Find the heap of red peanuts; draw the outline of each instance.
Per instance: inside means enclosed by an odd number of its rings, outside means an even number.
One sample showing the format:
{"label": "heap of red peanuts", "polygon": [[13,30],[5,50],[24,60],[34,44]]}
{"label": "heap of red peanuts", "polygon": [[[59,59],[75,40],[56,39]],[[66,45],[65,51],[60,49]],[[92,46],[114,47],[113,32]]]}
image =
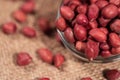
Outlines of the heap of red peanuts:
{"label": "heap of red peanuts", "polygon": [[[105,27],[100,28],[96,28],[98,25],[97,20],[96,22],[97,17],[96,15],[90,16],[93,14],[98,13],[99,10],[97,7],[95,9],[95,4],[90,6],[92,7],[92,10],[96,13],[94,13],[90,11],[88,19],[87,20],[87,16],[85,15],[87,11],[88,4],[80,4],[82,3],[78,0],[64,0],[64,6],[61,7],[61,13],[62,17],[57,21],[58,29],[61,29],[59,30],[64,31],[66,39],[71,43],[76,43],[75,45],[77,50],[79,50],[84,51],[84,50],[86,47],[86,43],[87,44],[87,48],[91,48],[92,49],[96,51],[92,52],[94,53],[91,58],[90,56],[92,55],[89,55],[87,56],[90,60],[95,58],[95,56],[93,57],[95,54],[97,58],[96,52],[100,50],[98,48],[100,45],[100,48],[104,51],[100,54],[104,56],[102,57],[108,57],[108,55],[112,55],[109,53],[111,52],[107,50],[110,49],[110,45],[105,42],[107,41],[103,38],[103,34],[106,38],[105,34],[108,35],[106,34],[110,33]],[[52,63],[58,68],[62,65],[65,60],[65,57],[60,53],[53,55],[52,51],[46,48],[41,48],[37,50],[37,52],[38,56],[45,62],[49,64],[53,64]],[[33,13],[35,10],[35,0],[24,0],[25,2],[17,11],[13,12],[13,18],[17,20],[20,23],[25,23],[27,19],[27,15]],[[26,52],[19,52],[16,56],[16,63],[20,66],[26,66],[32,63],[32,57]],[[12,34],[16,33],[17,29],[17,25],[13,22],[8,22],[2,25],[2,29],[5,34]],[[106,70],[104,73],[105,77],[109,80],[115,80],[119,78],[120,74],[120,73],[117,69],[114,69],[110,70]],[[27,26],[25,26],[21,31],[25,37],[33,38],[37,36],[36,30],[34,28]],[[40,18],[37,23],[41,31],[45,32],[45,33],[50,30],[50,28],[49,21],[45,18]],[[116,38],[115,33],[111,33],[110,41],[111,40],[113,48],[112,49],[115,53],[119,53],[120,50],[119,47],[116,48],[116,46],[119,46],[118,44],[114,43],[114,41]],[[117,30],[115,25],[117,25],[119,27],[119,19],[114,18],[116,19],[115,20],[111,25],[112,30],[116,32],[116,33],[119,33],[119,28],[117,28]],[[96,3],[99,7],[107,5],[109,3],[105,0],[98,0],[100,1],[95,0],[91,0],[92,3],[96,2]],[[108,20],[110,21],[112,18],[110,20],[105,18],[102,15],[102,18],[100,18],[101,24],[105,26],[108,22],[106,23],[107,19]],[[68,23],[69,23],[75,26],[77,28],[73,29],[75,30],[74,34],[72,31],[72,28],[67,26],[71,26],[70,25],[66,23],[68,19]],[[79,12],[78,18],[73,20],[74,16],[75,16],[74,11],[75,10],[77,10],[78,14]],[[90,30],[89,34],[91,35],[89,36],[88,36],[88,41],[87,43],[85,41],[87,38],[85,35],[87,35],[87,29]],[[37,79],[39,80],[50,80],[50,78],[44,77],[42,78]],[[86,78],[82,78],[81,80],[93,80],[89,77],[84,77]],[[57,36],[57,40],[60,41],[60,39],[58,35]],[[107,13],[107,17],[109,18],[114,16],[109,16]],[[88,54],[92,53],[89,49],[88,49],[88,53],[89,51],[91,52],[86,54]],[[114,2],[114,0],[110,0],[110,2]],[[84,28],[84,26],[86,27],[87,24],[87,28],[88,29]],[[117,1],[116,3],[115,3],[113,3],[118,5]],[[16,0],[11,0],[14,1],[18,1]],[[98,37],[96,36],[97,34],[98,36]],[[75,35],[76,39],[74,37]],[[106,15],[105,12],[104,14]],[[75,40],[77,39],[78,41]],[[104,5],[103,3],[104,1]],[[96,11],[97,9],[98,11]],[[72,11],[72,15],[71,13]],[[89,23],[89,27],[88,25]],[[94,28],[96,29],[93,29]],[[118,36],[117,34],[116,35]]]}
{"label": "heap of red peanuts", "polygon": [[120,0],[64,0],[61,7],[60,8],[60,16],[56,22],[57,27],[60,31],[64,32],[65,39],[71,44],[74,44],[75,48],[79,51],[85,53],[86,57],[90,60],[96,59],[98,56],[102,56],[103,58],[107,58],[112,56],[115,55],[120,54],[120,39],[119,35],[120,31]]}

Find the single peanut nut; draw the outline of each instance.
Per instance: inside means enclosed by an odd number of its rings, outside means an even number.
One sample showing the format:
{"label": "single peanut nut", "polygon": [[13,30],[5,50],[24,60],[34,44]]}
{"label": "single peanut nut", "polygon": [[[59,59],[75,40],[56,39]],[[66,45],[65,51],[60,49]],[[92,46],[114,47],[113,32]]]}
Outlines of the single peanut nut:
{"label": "single peanut nut", "polygon": [[88,24],[88,20],[85,14],[78,14],[76,18],[77,23],[81,25],[87,25]]}
{"label": "single peanut nut", "polygon": [[102,28],[98,28],[105,33],[107,35],[109,33],[107,28],[103,27],[100,27]]}
{"label": "single peanut nut", "polygon": [[18,65],[21,66],[25,66],[31,63],[32,62],[32,58],[28,53],[24,52],[21,52],[17,54],[16,60]]}
{"label": "single peanut nut", "polygon": [[49,49],[45,48],[42,48],[38,50],[37,53],[39,56],[43,61],[48,63],[51,64],[53,60],[53,55],[51,51]]}
{"label": "single peanut nut", "polygon": [[88,8],[88,19],[91,21],[95,20],[95,18],[96,20],[99,14],[99,9],[96,4],[91,4]]}
{"label": "single peanut nut", "polygon": [[27,19],[27,17],[25,13],[21,10],[16,10],[18,11],[13,12],[13,16],[17,21],[21,22],[25,22]]}
{"label": "single peanut nut", "polygon": [[67,26],[65,21],[64,18],[60,17],[56,22],[56,26],[59,30],[64,31],[65,30]]}
{"label": "single peanut nut", "polygon": [[100,42],[106,42],[107,38],[106,34],[98,28],[93,28],[95,29],[90,30],[89,35],[90,35],[96,40]]}
{"label": "single peanut nut", "polygon": [[74,35],[72,29],[68,27],[64,32],[64,35],[67,41],[71,43],[74,43],[75,42]]}
{"label": "single peanut nut", "polygon": [[120,71],[119,71],[116,69],[110,69],[112,70],[107,70],[103,71],[104,77],[108,80],[115,80],[119,79],[120,75]]}
{"label": "single peanut nut", "polygon": [[109,34],[109,38],[110,44],[114,47],[119,47],[120,45],[120,40],[119,36],[115,33],[111,33]]}
{"label": "single peanut nut", "polygon": [[110,48],[110,46],[105,42],[106,43],[101,43],[100,45],[100,49],[105,50],[109,50]]}
{"label": "single peanut nut", "polygon": [[62,6],[60,9],[60,12],[63,17],[68,20],[72,20],[75,14],[74,15],[74,10],[73,12],[71,8],[66,6]]}
{"label": "single peanut nut", "polygon": [[63,55],[59,53],[55,55],[54,58],[54,65],[58,68],[64,63],[65,59]]}
{"label": "single peanut nut", "polygon": [[76,24],[74,28],[74,34],[77,40],[83,41],[86,40],[87,36],[87,33],[86,28],[85,28],[81,25]]}
{"label": "single peanut nut", "polygon": [[120,47],[115,48],[113,47],[111,51],[111,52],[113,55],[120,54]]}
{"label": "single peanut nut", "polygon": [[120,32],[120,19],[116,19],[110,26],[111,30],[119,34]]}
{"label": "single peanut nut", "polygon": [[111,52],[108,50],[104,51],[101,51],[100,55],[104,58],[108,58],[108,57],[112,56]]}
{"label": "single peanut nut", "polygon": [[2,30],[3,32],[7,34],[12,34],[16,32],[17,28],[16,24],[12,22],[8,22],[4,24],[3,23]]}
{"label": "single peanut nut", "polygon": [[109,4],[108,1],[104,0],[98,0],[96,3],[96,4],[99,8],[100,9],[104,8],[105,6]]}
{"label": "single peanut nut", "polygon": [[22,33],[26,36],[30,38],[36,37],[36,31],[32,28],[27,26],[22,29]]}
{"label": "single peanut nut", "polygon": [[101,17],[97,20],[99,20],[99,23],[101,27],[106,27],[107,25],[111,20],[110,19],[106,19],[102,17]]}
{"label": "single peanut nut", "polygon": [[86,14],[87,10],[87,8],[88,6],[84,4],[85,5],[79,5],[77,8],[77,12],[80,14]]}
{"label": "single peanut nut", "polygon": [[22,10],[26,13],[30,13],[34,11],[35,9],[35,2],[33,1],[29,1],[25,2],[21,7],[21,11]]}
{"label": "single peanut nut", "polygon": [[97,57],[98,57],[99,51],[99,43],[89,39],[86,45],[85,52],[87,58],[91,61]]}
{"label": "single peanut nut", "polygon": [[110,19],[115,18],[118,14],[118,10],[117,6],[113,4],[110,4],[108,5],[103,8],[101,13],[104,18]]}
{"label": "single peanut nut", "polygon": [[83,51],[84,52],[86,47],[86,43],[81,41],[77,41],[75,47],[78,51]]}

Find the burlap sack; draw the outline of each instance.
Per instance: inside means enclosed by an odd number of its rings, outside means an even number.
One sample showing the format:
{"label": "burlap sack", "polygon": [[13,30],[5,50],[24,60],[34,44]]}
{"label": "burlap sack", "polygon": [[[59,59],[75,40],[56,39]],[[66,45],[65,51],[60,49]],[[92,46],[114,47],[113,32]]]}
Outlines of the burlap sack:
{"label": "burlap sack", "polygon": [[[0,25],[8,21],[12,21],[16,22],[19,29],[16,34],[12,35],[5,35],[0,29],[0,80],[37,80],[37,78],[45,77],[49,77],[52,80],[79,80],[83,77],[90,77],[94,80],[106,80],[102,75],[102,70],[107,69],[111,69],[115,68],[120,69],[120,65],[119,61],[110,63],[104,63],[106,64],[100,63],[86,63],[79,60],[70,53],[73,53],[69,51],[56,41],[54,37],[49,37],[45,35],[37,29],[37,26],[34,26],[35,21],[35,17],[32,15],[28,15],[28,20],[27,24],[20,24],[15,21],[11,16],[11,13],[19,8],[19,6],[23,3],[22,1],[12,2],[10,1],[12,0],[0,0]],[[66,60],[61,69],[57,69],[57,68],[53,66],[43,62],[42,60],[38,58],[36,54],[36,50],[44,47],[46,47],[50,49],[54,52],[54,54],[58,53],[62,53],[65,56]],[[52,11],[56,11],[57,8],[52,8],[57,6],[60,4],[60,1],[52,0],[36,0],[37,5],[36,8],[37,9],[39,14],[42,15],[44,15],[55,18],[56,15],[54,14],[57,13]],[[33,59],[33,62],[29,65],[24,67],[20,67],[16,65],[14,55],[19,52],[21,52],[22,51],[29,52]],[[19,30],[26,25],[32,26],[36,28],[37,32],[37,38],[30,39],[25,37],[21,34]]]}

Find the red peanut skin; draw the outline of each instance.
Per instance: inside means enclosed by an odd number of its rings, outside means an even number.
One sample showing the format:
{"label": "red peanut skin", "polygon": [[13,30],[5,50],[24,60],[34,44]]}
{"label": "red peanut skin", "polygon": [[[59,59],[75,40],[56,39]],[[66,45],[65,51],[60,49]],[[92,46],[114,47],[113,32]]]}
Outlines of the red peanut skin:
{"label": "red peanut skin", "polygon": [[98,28],[105,33],[107,35],[109,33],[107,28],[103,27],[100,27],[102,28]]}
{"label": "red peanut skin", "polygon": [[92,4],[96,2],[97,1],[99,0],[90,0],[91,5]]}
{"label": "red peanut skin", "polygon": [[77,6],[81,5],[80,1],[78,0],[71,0],[68,5],[72,10],[75,10]]}
{"label": "red peanut skin", "polygon": [[74,36],[72,29],[68,27],[64,32],[65,39],[69,42],[72,43],[76,42],[75,41]]}
{"label": "red peanut skin", "polygon": [[89,29],[97,28],[98,26],[98,24],[96,20],[92,21],[90,21],[89,24],[88,28],[89,26]]}
{"label": "red peanut skin", "polygon": [[75,48],[79,51],[83,51],[84,52],[86,47],[86,43],[81,41],[77,41],[75,45]]}
{"label": "red peanut skin", "polygon": [[95,29],[90,30],[89,35],[90,35],[96,40],[99,42],[106,42],[107,38],[106,34],[98,28],[93,28]]}
{"label": "red peanut skin", "polygon": [[88,19],[91,21],[95,20],[95,18],[96,20],[99,14],[99,9],[97,5],[95,4],[91,4],[88,8]]}
{"label": "red peanut skin", "polygon": [[116,6],[120,6],[120,0],[109,0],[109,2],[116,5]]}
{"label": "red peanut skin", "polygon": [[101,51],[100,55],[104,58],[108,58],[108,57],[112,56],[111,52],[108,50],[104,51]]}
{"label": "red peanut skin", "polygon": [[115,33],[111,33],[109,34],[109,38],[110,44],[114,47],[119,47],[120,45],[120,40],[119,36]]}
{"label": "red peanut skin", "polygon": [[39,26],[40,30],[46,33],[46,32],[50,31],[50,23],[47,18],[39,18],[37,22],[38,26]]}
{"label": "red peanut skin", "polygon": [[25,26],[27,27],[25,27],[22,29],[22,33],[27,37],[31,38],[36,37],[36,32],[33,28],[29,27]]}
{"label": "red peanut skin", "polygon": [[67,4],[71,1],[69,0],[63,0],[63,4],[65,5],[69,5]]}
{"label": "red peanut skin", "polygon": [[88,20],[85,14],[78,14],[76,18],[77,23],[81,25],[87,25],[88,24]]}
{"label": "red peanut skin", "polygon": [[118,16],[120,19],[120,6],[118,9]]}
{"label": "red peanut skin", "polygon": [[74,12],[70,7],[66,6],[61,6],[60,11],[61,15],[66,19],[68,20],[72,20],[73,19],[75,14],[74,13]]}
{"label": "red peanut skin", "polygon": [[60,17],[56,22],[56,26],[59,30],[64,31],[67,27],[66,22],[63,17]]}
{"label": "red peanut skin", "polygon": [[99,43],[89,39],[86,45],[85,52],[87,58],[91,61],[97,57],[98,57],[99,51]]}
{"label": "red peanut skin", "polygon": [[120,32],[120,19],[116,19],[113,23],[111,23],[110,27],[112,31],[113,31],[119,34]]}
{"label": "red peanut skin", "polygon": [[77,12],[80,14],[86,14],[88,6],[84,4],[85,5],[81,4],[83,5],[79,5],[77,8]]}
{"label": "red peanut skin", "polygon": [[118,10],[117,6],[113,4],[110,4],[108,5],[103,8],[101,13],[104,18],[111,19],[117,16],[118,14]]}
{"label": "red peanut skin", "polygon": [[82,41],[86,40],[87,36],[87,33],[86,28],[85,28],[81,25],[76,24],[74,28],[74,34],[77,40]]}
{"label": "red peanut skin", "polygon": [[106,43],[101,43],[100,45],[100,49],[105,50],[109,50],[110,49],[110,45],[109,47],[108,43],[104,42]]}
{"label": "red peanut skin", "polygon": [[21,10],[16,10],[18,11],[13,12],[13,16],[18,22],[22,22],[20,23],[26,22],[27,18],[26,14]]}
{"label": "red peanut skin", "polygon": [[108,1],[104,0],[98,0],[96,3],[96,4],[99,8],[100,9],[104,8],[105,6],[109,4]]}
{"label": "red peanut skin", "polygon": [[112,70],[108,70],[104,73],[106,78],[109,80],[118,80],[118,79],[120,76],[120,72],[116,69],[110,69]]}
{"label": "red peanut skin", "polygon": [[3,32],[7,34],[12,34],[16,32],[17,28],[16,24],[12,22],[8,22],[4,24],[3,23],[2,30]]}
{"label": "red peanut skin", "polygon": [[51,80],[48,78],[39,78],[41,79],[37,79],[40,80]]}
{"label": "red peanut skin", "polygon": [[21,52],[17,54],[16,60],[18,65],[21,66],[25,66],[31,63],[32,62],[32,58],[28,53],[24,52]]}
{"label": "red peanut skin", "polygon": [[51,64],[53,60],[53,55],[51,51],[49,49],[45,48],[42,48],[37,51],[37,52],[39,56],[43,61],[48,63]]}
{"label": "red peanut skin", "polygon": [[111,51],[112,54],[115,55],[120,54],[120,47],[115,48],[113,47]]}
{"label": "red peanut skin", "polygon": [[106,19],[102,17],[99,18],[99,23],[101,27],[106,27],[108,23],[109,23],[111,19]]}
{"label": "red peanut skin", "polygon": [[89,77],[85,77],[87,78],[83,78],[80,80],[93,80]]}
{"label": "red peanut skin", "polygon": [[33,1],[29,1],[25,2],[21,7],[21,11],[22,10],[26,13],[30,13],[34,11],[35,9],[35,2]]}
{"label": "red peanut skin", "polygon": [[64,63],[65,59],[63,55],[59,53],[54,56],[54,60],[52,61],[54,61],[54,65],[58,68]]}

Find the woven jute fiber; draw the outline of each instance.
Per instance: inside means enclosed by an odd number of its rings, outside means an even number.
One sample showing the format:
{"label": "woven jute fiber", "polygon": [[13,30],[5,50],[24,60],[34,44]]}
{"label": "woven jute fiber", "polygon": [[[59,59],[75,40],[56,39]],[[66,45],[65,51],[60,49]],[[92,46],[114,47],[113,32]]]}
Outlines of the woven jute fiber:
{"label": "woven jute fiber", "polygon": [[[86,63],[81,61],[71,54],[72,53],[55,40],[54,36],[52,36],[50,37],[41,32],[34,24],[36,22],[35,20],[35,16],[33,15],[28,15],[28,19],[27,23],[25,23],[21,24],[15,21],[11,16],[12,12],[16,10],[20,7],[23,2],[23,0],[18,0],[20,1],[13,2],[10,0],[0,0],[0,25],[1,25],[6,22],[11,21],[17,23],[18,29],[17,33],[12,35],[5,35],[0,29],[0,80],[37,80],[37,78],[45,77],[49,77],[52,80],[79,80],[83,77],[90,77],[94,80],[106,80],[102,75],[102,71],[105,69],[120,69],[120,63],[119,61],[110,63]],[[62,69],[57,69],[57,68],[49,64],[45,63],[39,58],[37,57],[36,50],[40,48],[48,48],[53,51],[54,54],[58,53],[62,53],[65,56],[66,60],[61,68]],[[56,15],[57,7],[60,3],[62,1],[52,0],[36,0],[36,9],[38,12],[38,16],[41,15],[47,16],[51,18],[49,19],[55,19]],[[23,67],[18,66],[15,61],[15,57],[13,57],[17,54],[15,53],[22,52],[20,51],[27,52],[32,56],[33,60],[33,61],[30,65]],[[33,27],[36,29],[37,33],[38,34],[36,38],[29,39],[21,34],[20,31],[22,27],[27,26],[25,25]]]}

